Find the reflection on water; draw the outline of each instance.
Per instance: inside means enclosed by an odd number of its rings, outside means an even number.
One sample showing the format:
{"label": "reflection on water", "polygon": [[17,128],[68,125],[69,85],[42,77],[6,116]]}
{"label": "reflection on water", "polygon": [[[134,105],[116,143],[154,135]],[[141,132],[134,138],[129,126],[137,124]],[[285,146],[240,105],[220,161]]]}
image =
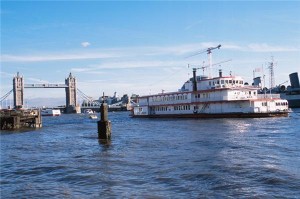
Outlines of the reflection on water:
{"label": "reflection on water", "polygon": [[111,140],[109,139],[98,139],[99,145],[103,146],[103,148],[107,148],[108,149],[109,148],[111,144]]}
{"label": "reflection on water", "polygon": [[1,132],[1,198],[117,198],[121,197],[128,198],[222,198],[226,197],[241,198],[247,197],[262,198],[268,197],[293,198],[300,195],[300,157],[299,153],[300,139],[300,122],[295,112],[288,118],[230,119],[135,119],[128,117],[128,113],[109,113],[109,118],[112,122],[112,140],[99,140],[97,132],[97,121],[91,120],[80,115],[63,115],[55,118],[49,117],[43,119],[43,128],[36,130],[15,133],[9,132]]}

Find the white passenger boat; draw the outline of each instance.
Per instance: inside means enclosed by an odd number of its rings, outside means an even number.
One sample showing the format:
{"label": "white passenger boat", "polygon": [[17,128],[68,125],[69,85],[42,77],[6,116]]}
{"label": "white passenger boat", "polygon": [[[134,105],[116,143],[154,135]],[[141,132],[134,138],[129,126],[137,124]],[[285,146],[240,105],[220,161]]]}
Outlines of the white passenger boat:
{"label": "white passenger boat", "polygon": [[89,117],[91,119],[98,119],[97,115],[95,114],[90,114]]}
{"label": "white passenger boat", "polygon": [[46,109],[42,109],[41,111],[41,115],[44,116],[60,116],[61,115],[61,111],[58,109],[52,109],[48,108]]}
{"label": "white passenger boat", "polygon": [[223,77],[221,69],[218,77],[198,76],[196,74],[196,67],[193,70],[193,77],[184,83],[181,89],[177,92],[162,93],[138,97],[137,104],[133,106],[132,113],[132,117],[143,117],[158,118],[162,117],[199,118],[224,118],[229,117],[233,118],[254,117],[266,117],[287,116],[289,111],[288,108],[288,101],[284,99],[281,99],[279,94],[258,94],[258,88],[253,86],[245,85],[244,81],[241,77],[231,75]]}
{"label": "white passenger boat", "polygon": [[86,114],[93,114],[94,113],[92,109],[85,109],[84,112]]}

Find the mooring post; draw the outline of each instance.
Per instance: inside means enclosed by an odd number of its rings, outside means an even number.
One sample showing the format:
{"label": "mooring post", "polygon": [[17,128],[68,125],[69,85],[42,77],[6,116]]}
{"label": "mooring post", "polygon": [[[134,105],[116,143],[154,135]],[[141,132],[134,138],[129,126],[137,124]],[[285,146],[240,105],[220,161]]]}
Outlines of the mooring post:
{"label": "mooring post", "polygon": [[111,137],[111,123],[108,119],[108,106],[105,102],[104,104],[104,92],[103,95],[103,100],[100,107],[100,111],[101,117],[100,121],[98,121],[98,138],[101,139],[110,139]]}

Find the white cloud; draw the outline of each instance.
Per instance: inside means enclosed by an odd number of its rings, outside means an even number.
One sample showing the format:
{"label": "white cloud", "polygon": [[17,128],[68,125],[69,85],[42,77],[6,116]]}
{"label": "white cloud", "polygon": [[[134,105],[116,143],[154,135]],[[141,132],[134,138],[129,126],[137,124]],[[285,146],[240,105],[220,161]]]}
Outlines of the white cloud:
{"label": "white cloud", "polygon": [[[221,49],[225,49],[234,51],[255,52],[293,52],[300,51],[300,47],[274,46],[270,45],[266,43],[253,43],[246,45],[242,45],[233,43],[219,42],[201,42],[203,43],[184,44],[180,45],[166,46],[148,46],[134,47],[107,49],[101,49],[85,51],[71,52],[63,52],[43,54],[25,55],[1,54],[1,62],[38,62],[49,61],[72,60],[101,59],[116,58],[147,58],[145,57],[155,58],[152,60],[157,60],[156,57],[159,56],[171,57],[175,59],[183,58],[197,52],[204,51],[208,48],[216,46],[220,44],[222,45]],[[88,42],[83,42],[82,45],[86,47],[91,44]]]}
{"label": "white cloud", "polygon": [[196,26],[197,26],[203,23],[203,22],[204,21],[201,20],[197,21],[188,25],[183,29],[185,30],[189,30],[195,27]]}
{"label": "white cloud", "polygon": [[91,45],[89,42],[83,42],[80,44],[84,47],[87,47]]}
{"label": "white cloud", "polygon": [[[100,49],[96,50],[73,52],[63,52],[43,54],[38,53],[33,55],[23,55],[1,54],[1,62],[38,62],[49,61],[72,60],[99,59],[114,58],[126,57],[127,58],[145,57],[164,56],[173,56],[177,58],[182,58],[190,53],[191,53],[214,46],[216,46],[220,43],[208,42],[201,43],[185,44],[180,45],[166,46],[148,46],[132,47]],[[237,48],[237,47],[231,44],[226,47],[232,49]]]}
{"label": "white cloud", "polygon": [[300,51],[300,49],[295,47],[279,46],[274,46],[264,43],[255,43],[247,45],[247,47],[249,51],[258,52],[291,52]]}
{"label": "white cloud", "polygon": [[45,55],[33,55],[35,56],[27,55],[11,55],[5,54],[1,55],[1,62],[37,62],[50,61],[69,60],[78,60],[104,58],[108,58],[117,57],[121,55],[110,53],[90,52],[88,53],[73,53],[67,54],[69,53],[64,53]]}

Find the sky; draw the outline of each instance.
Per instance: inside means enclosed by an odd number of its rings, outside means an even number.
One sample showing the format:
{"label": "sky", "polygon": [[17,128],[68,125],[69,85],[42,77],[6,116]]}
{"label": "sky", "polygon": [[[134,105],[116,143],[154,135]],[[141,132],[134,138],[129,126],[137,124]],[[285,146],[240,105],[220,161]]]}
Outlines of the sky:
{"label": "sky", "polygon": [[[289,85],[289,74],[295,72],[300,73],[300,1],[148,1],[13,1],[1,0],[1,62],[0,71],[1,79],[0,98],[12,89],[12,80],[18,71],[24,78],[25,83],[64,83],[65,78],[71,73],[77,80],[77,87],[87,95],[97,99],[104,93],[111,96],[116,92],[121,96],[125,94],[137,94],[141,95],[154,94],[163,91],[177,91],[192,74],[192,67],[200,67],[208,65],[206,49],[221,44],[221,48],[212,51],[212,59],[215,64],[212,70],[212,75],[216,75],[221,68],[225,76],[231,74],[241,76],[251,84],[254,69],[263,67],[267,86],[269,77],[268,65],[273,56],[274,60],[275,85],[283,84]],[[26,101],[49,99],[65,99],[65,89],[25,89],[24,96]],[[207,74],[207,71],[197,70],[198,75]],[[198,52],[204,52],[194,56],[188,57]],[[264,74],[256,72],[257,77]]]}

